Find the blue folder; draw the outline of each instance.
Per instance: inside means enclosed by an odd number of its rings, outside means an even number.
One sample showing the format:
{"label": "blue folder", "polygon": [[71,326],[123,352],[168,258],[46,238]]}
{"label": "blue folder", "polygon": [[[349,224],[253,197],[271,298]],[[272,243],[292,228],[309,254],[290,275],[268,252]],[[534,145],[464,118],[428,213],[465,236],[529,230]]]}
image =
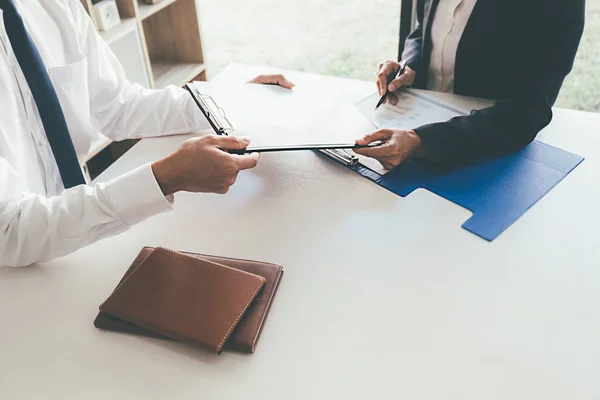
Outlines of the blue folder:
{"label": "blue folder", "polygon": [[[579,165],[583,161],[582,157],[535,140],[519,152],[476,165],[467,166],[442,175],[434,171],[427,163],[417,160],[401,165],[383,176],[361,164],[353,164],[331,151],[323,152],[342,164],[396,194],[405,198],[417,188],[424,188],[471,211],[474,215],[461,226],[466,230],[488,241],[492,241],[513,223]],[[437,103],[443,107],[461,113],[447,106]],[[418,94],[411,94],[415,97],[423,97]]]}
{"label": "blue folder", "polygon": [[417,160],[401,165],[383,176],[360,164],[346,166],[394,193],[404,198],[418,188],[424,188],[471,211],[474,215],[461,226],[466,230],[488,241],[492,241],[513,223],[579,165],[583,161],[582,157],[535,140],[524,149],[516,153],[480,164],[461,168],[440,176],[425,163]]}

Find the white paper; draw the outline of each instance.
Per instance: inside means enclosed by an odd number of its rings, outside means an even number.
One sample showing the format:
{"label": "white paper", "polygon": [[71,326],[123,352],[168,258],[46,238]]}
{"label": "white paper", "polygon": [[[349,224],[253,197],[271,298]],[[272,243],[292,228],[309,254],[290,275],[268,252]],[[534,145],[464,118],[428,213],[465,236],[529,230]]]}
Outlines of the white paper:
{"label": "white paper", "polygon": [[439,122],[444,122],[456,116],[465,114],[464,112],[443,103],[431,99],[424,95],[418,94],[407,90],[396,94],[398,101],[397,105],[393,105],[387,102],[375,110],[375,106],[380,96],[376,93],[360,102],[358,106],[365,116],[379,129],[385,128],[390,129],[400,129],[409,130],[417,128],[424,125]]}
{"label": "white paper", "polygon": [[357,139],[375,130],[371,122],[352,104],[340,94],[312,85],[297,85],[291,90],[272,85],[263,85],[251,84],[235,85],[207,82],[195,82],[196,87],[200,93],[210,95],[218,105],[222,108],[235,129],[231,134],[251,137],[251,146],[303,145],[307,144],[352,143]]}

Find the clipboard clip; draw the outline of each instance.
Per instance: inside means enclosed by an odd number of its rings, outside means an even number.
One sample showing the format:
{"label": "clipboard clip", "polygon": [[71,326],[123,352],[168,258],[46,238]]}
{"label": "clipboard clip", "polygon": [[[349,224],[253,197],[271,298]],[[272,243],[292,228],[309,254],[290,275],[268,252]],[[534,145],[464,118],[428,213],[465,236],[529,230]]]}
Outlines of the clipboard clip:
{"label": "clipboard clip", "polygon": [[209,95],[203,94],[189,84],[186,84],[185,86],[201,111],[204,115],[217,135],[228,135],[229,133],[234,131],[234,127],[226,116],[224,109],[217,105],[216,101]]}
{"label": "clipboard clip", "polygon": [[358,157],[350,153],[344,149],[324,149],[319,151],[335,159],[339,162],[348,166],[352,166],[357,165],[359,161]]}

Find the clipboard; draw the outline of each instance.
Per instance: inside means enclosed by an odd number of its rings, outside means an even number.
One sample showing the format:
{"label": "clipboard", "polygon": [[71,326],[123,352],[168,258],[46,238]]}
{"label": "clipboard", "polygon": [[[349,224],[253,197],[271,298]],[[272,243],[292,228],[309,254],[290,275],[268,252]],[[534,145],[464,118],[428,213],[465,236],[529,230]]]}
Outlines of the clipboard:
{"label": "clipboard", "polygon": [[[231,122],[227,117],[223,108],[218,105],[211,95],[203,94],[190,84],[186,84],[185,87],[192,97],[198,107],[217,135],[227,135],[234,132],[235,130]],[[358,145],[354,143],[317,143],[311,144],[289,145],[251,146],[241,150],[227,150],[233,154],[241,154],[271,152],[296,151],[303,151],[314,150],[329,151],[334,149],[344,154],[350,155],[345,149],[355,149],[371,147],[376,147],[382,144],[381,142],[375,142],[367,145]]]}

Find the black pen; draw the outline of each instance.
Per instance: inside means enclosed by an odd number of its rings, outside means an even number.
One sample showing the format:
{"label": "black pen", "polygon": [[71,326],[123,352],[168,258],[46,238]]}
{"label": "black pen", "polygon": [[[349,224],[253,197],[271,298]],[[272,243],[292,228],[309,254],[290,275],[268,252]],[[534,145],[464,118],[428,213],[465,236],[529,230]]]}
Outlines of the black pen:
{"label": "black pen", "polygon": [[[375,108],[376,111],[380,105],[385,101],[386,97],[389,92],[388,87],[390,83],[394,80],[398,78],[403,74],[405,70],[407,65],[407,61],[402,61],[400,64],[400,68],[398,72],[394,78],[391,74],[389,78],[388,76],[387,86],[386,84],[386,90],[385,94],[382,95]],[[393,78],[389,79],[391,76]]]}

